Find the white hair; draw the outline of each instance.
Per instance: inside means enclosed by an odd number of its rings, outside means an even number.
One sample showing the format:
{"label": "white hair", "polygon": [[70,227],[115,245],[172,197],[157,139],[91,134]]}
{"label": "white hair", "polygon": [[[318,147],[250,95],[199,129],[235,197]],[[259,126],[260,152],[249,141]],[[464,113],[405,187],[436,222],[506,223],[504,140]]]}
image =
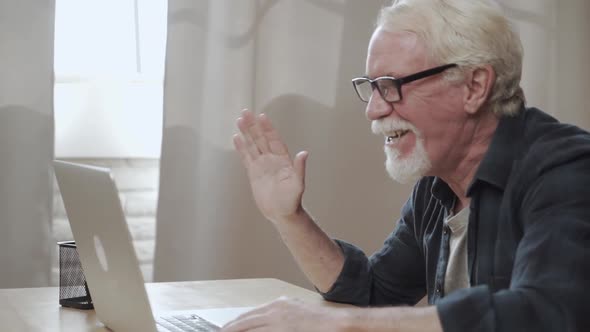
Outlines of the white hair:
{"label": "white hair", "polygon": [[516,115],[525,103],[524,92],[520,86],[523,52],[522,45],[519,37],[497,3],[492,0],[394,0],[392,5],[382,9],[376,25],[389,32],[406,31],[415,33],[425,43],[432,61],[443,63],[456,63],[460,69],[447,71],[444,76],[449,80],[457,80],[463,77],[461,69],[467,70],[490,64],[494,68],[496,79],[486,106],[496,114]]}

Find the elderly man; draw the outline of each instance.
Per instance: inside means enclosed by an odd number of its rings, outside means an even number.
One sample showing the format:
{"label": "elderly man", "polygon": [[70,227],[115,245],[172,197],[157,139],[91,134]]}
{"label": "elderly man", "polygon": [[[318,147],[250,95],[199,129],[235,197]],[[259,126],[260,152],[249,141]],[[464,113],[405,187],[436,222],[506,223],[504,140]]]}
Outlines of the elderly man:
{"label": "elderly man", "polygon": [[[400,0],[383,9],[369,45],[365,76],[352,80],[356,93],[367,104],[366,113],[374,133],[385,136],[386,169],[393,179],[403,182],[417,180],[413,191],[402,211],[398,224],[379,251],[368,257],[352,244],[328,238],[302,206],[307,152],[299,152],[293,159],[266,116],[244,111],[238,122],[240,133],[233,141],[248,172],[254,198],[263,215],[272,222],[307,277],[327,300],[354,304],[365,308],[319,308],[284,298],[245,314],[224,328],[229,331],[588,331],[590,324],[590,134],[576,127],[565,125],[537,109],[527,108],[520,85],[522,54],[520,41],[503,14],[490,0]],[[431,306],[412,308],[425,294]]]}

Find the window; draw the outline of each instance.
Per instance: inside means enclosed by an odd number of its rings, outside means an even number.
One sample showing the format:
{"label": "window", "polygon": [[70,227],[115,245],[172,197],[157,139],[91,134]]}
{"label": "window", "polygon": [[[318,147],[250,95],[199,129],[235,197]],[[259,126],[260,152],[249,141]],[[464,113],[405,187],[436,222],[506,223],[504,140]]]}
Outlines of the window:
{"label": "window", "polygon": [[56,0],[54,69],[55,73],[54,104],[56,144],[55,156],[63,158],[81,157],[100,158],[159,158],[161,142],[163,114],[163,88],[167,9],[167,0]]}

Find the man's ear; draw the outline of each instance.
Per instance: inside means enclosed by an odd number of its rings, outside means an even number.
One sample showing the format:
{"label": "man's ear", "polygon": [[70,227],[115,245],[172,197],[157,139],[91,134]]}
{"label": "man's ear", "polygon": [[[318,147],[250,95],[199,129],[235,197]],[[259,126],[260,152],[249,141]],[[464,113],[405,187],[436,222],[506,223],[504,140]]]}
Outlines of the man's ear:
{"label": "man's ear", "polygon": [[470,114],[474,114],[478,112],[490,97],[496,77],[495,71],[491,65],[487,65],[476,68],[468,74],[465,82],[466,86],[465,85],[466,92],[464,102],[465,111]]}

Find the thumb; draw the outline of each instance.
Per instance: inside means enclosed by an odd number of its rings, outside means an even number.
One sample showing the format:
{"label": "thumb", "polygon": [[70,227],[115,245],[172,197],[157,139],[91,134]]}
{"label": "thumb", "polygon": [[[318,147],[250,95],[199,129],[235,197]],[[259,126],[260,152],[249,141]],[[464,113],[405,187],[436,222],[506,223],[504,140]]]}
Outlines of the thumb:
{"label": "thumb", "polygon": [[310,152],[304,151],[298,152],[294,159],[294,168],[297,175],[302,179],[303,183],[305,183],[306,164],[309,153]]}

